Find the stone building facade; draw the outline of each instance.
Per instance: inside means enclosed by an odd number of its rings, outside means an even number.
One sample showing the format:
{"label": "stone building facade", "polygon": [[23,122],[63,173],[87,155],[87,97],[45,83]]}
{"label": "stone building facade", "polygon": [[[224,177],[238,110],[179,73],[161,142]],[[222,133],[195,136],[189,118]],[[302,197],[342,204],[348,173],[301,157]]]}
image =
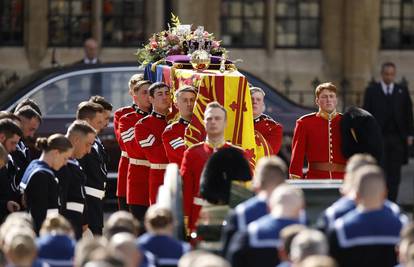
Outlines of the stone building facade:
{"label": "stone building facade", "polygon": [[[240,4],[247,3],[247,9],[261,2],[260,23],[262,32],[260,45],[245,46],[241,45],[229,45],[230,59],[243,59],[238,65],[240,69],[247,71],[262,79],[294,100],[306,105],[313,105],[312,80],[332,81],[347,91],[346,99],[347,104],[359,102],[364,88],[372,78],[378,79],[381,62],[392,61],[397,64],[398,80],[404,76],[414,91],[414,69],[411,64],[414,60],[414,39],[411,47],[388,49],[382,49],[381,38],[387,38],[381,29],[384,4],[388,0],[313,0],[317,5],[317,27],[318,42],[315,47],[297,46],[278,47],[278,30],[281,25],[275,17],[279,11],[278,6],[281,2],[296,2],[301,9],[300,0],[237,0]],[[23,4],[23,39],[21,45],[7,45],[0,43],[0,70],[11,70],[22,76],[36,70],[50,66],[53,52],[57,61],[63,66],[83,57],[83,51],[81,45],[59,46],[51,45],[49,29],[50,9],[51,2],[56,0],[21,0]],[[206,30],[213,33],[224,42],[227,37],[222,24],[227,18],[223,11],[223,2],[231,2],[231,0],[147,0],[143,12],[145,19],[144,27],[145,39],[152,33],[163,29],[170,10],[177,15],[184,24],[204,25]],[[104,37],[103,29],[105,25],[105,0],[90,0],[90,13],[91,35],[103,44],[100,53],[100,59],[104,62],[135,61],[134,53],[138,45],[106,46],[102,41]],[[414,21],[414,8],[409,11]]]}

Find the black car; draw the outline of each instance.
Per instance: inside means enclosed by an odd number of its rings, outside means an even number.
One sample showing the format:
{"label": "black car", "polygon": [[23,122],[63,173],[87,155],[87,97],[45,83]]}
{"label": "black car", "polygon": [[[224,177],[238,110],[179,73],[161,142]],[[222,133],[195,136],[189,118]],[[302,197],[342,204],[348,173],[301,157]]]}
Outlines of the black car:
{"label": "black car", "polygon": [[[131,104],[131,99],[128,93],[128,81],[133,74],[143,72],[134,61],[130,63],[114,63],[91,65],[75,65],[45,69],[34,73],[16,83],[13,87],[0,92],[0,110],[12,110],[21,99],[29,97],[38,103],[43,115],[43,121],[37,133],[40,136],[47,136],[55,132],[65,133],[70,123],[74,120],[77,107],[80,102],[87,100],[93,95],[101,95],[114,105],[114,109]],[[304,114],[312,111],[312,109],[302,107],[289,100],[275,90],[269,85],[251,74],[242,71],[252,85],[262,87],[266,94],[265,100],[267,113],[284,125],[284,131],[288,137],[292,134],[296,119]],[[116,185],[115,181],[120,151],[113,132],[113,125],[111,123],[100,135],[110,155],[109,178],[113,178],[109,184],[109,195],[114,195]],[[286,141],[286,147],[290,147],[290,142]],[[289,158],[289,155],[284,155],[284,158]]]}

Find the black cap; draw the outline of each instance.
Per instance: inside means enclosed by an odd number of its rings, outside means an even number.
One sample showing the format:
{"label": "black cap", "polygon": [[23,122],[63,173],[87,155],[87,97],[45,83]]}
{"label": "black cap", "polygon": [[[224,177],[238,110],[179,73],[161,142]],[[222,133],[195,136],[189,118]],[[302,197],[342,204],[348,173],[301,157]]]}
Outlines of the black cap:
{"label": "black cap", "polygon": [[381,131],[378,123],[371,113],[361,108],[355,107],[350,107],[344,114],[341,120],[342,150],[343,155],[348,158],[357,153],[367,153],[372,155],[376,159],[378,163],[382,163],[383,151],[383,144]]}
{"label": "black cap", "polygon": [[228,204],[230,196],[231,185],[232,181],[248,181],[252,179],[249,163],[244,156],[243,152],[241,149],[234,147],[229,148],[222,148],[212,155],[207,162],[204,167],[201,177],[200,193],[202,197],[212,204]]}

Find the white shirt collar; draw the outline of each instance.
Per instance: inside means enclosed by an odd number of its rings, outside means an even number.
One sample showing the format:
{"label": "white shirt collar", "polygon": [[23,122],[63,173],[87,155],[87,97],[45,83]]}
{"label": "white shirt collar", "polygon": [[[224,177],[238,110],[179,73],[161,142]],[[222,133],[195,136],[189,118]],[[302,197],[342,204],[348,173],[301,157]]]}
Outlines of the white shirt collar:
{"label": "white shirt collar", "polygon": [[85,59],[83,60],[85,64],[97,64],[97,58],[94,58],[91,60],[87,58],[83,58]]}
{"label": "white shirt collar", "polygon": [[[384,82],[382,79],[381,82],[382,89],[385,95],[389,94],[388,93],[387,90],[387,86]],[[392,95],[394,88],[394,83],[390,83],[388,86],[390,88],[391,92]]]}

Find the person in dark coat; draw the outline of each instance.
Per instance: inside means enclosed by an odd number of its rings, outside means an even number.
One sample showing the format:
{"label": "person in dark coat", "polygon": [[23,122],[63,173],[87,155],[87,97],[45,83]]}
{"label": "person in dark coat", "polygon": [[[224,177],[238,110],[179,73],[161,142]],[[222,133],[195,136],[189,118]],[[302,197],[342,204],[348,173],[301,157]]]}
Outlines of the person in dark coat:
{"label": "person in dark coat", "polygon": [[38,160],[34,160],[30,163],[25,172],[20,183],[20,190],[24,195],[29,213],[32,215],[34,222],[34,228],[38,234],[42,224],[48,213],[58,213],[59,203],[59,196],[58,181],[53,171],[56,171],[66,164],[73,152],[72,145],[68,139],[63,134],[54,134],[47,138],[42,137],[36,140],[36,145],[37,149],[41,150],[42,154]]}
{"label": "person in dark coat", "polygon": [[85,40],[84,45],[84,58],[80,60],[75,62],[74,64],[79,65],[81,65],[100,64],[101,62],[98,57],[99,51],[99,47],[98,43],[95,39],[91,38],[89,38]]}
{"label": "person in dark coat", "polygon": [[2,156],[2,160],[5,164],[0,170],[0,188],[3,190],[0,190],[0,222],[2,222],[9,213],[20,210],[21,208],[21,199],[19,198],[20,194],[16,194],[12,187],[14,183],[17,172],[12,158],[9,154],[16,150],[16,146],[23,134],[18,124],[10,119],[6,118],[4,119],[0,119],[0,142],[6,153],[7,159],[7,163]]}
{"label": "person in dark coat", "polygon": [[86,215],[87,210],[85,206],[86,202],[85,197],[85,190],[86,176],[77,160],[80,159],[90,152],[96,136],[96,130],[85,121],[76,120],[69,127],[66,136],[69,139],[73,146],[73,153],[68,161],[67,165],[62,167],[56,174],[59,181],[59,190],[61,203],[60,212],[72,225],[76,239],[81,239],[83,231],[83,226],[87,227]]}
{"label": "person in dark coat", "polygon": [[397,262],[395,247],[400,240],[400,232],[402,228],[408,221],[405,216],[395,214],[384,206],[386,195],[386,186],[384,174],[380,168],[375,166],[363,166],[355,172],[356,198],[357,208],[336,220],[332,230],[328,233],[328,238],[330,246],[330,253],[337,261],[340,266],[351,266],[355,267],[370,266],[384,267],[395,266]]}
{"label": "person in dark coat", "polygon": [[[103,199],[105,195],[105,189],[107,177],[107,172],[106,163],[107,158],[105,150],[101,141],[98,137],[96,137],[90,153],[87,154],[78,161],[87,177],[85,187],[87,210],[88,208],[87,217],[87,222],[90,230],[96,235],[102,235],[103,221]],[[79,104],[77,115],[77,119],[86,121],[88,123],[98,132],[102,130],[105,124],[104,115],[104,109],[101,105],[88,101],[86,101]]]}
{"label": "person in dark coat", "polygon": [[18,186],[25,171],[27,167],[30,163],[32,159],[31,152],[27,144],[28,141],[33,138],[42,121],[41,116],[35,109],[28,105],[25,105],[15,110],[14,114],[20,119],[20,124],[23,134],[23,135],[16,147],[15,151],[11,153],[11,157],[12,157],[17,174],[16,173],[15,181],[12,185],[14,191],[19,194]]}
{"label": "person in dark coat", "polygon": [[408,146],[413,145],[414,128],[412,106],[412,101],[408,89],[404,86],[395,83],[396,67],[394,63],[387,62],[382,65],[381,72],[381,81],[370,85],[365,92],[363,108],[372,114],[376,119],[381,129],[384,146],[384,169],[386,174],[388,193],[388,198],[392,201],[396,201],[398,194],[398,190],[401,177],[401,166],[408,162]]}

